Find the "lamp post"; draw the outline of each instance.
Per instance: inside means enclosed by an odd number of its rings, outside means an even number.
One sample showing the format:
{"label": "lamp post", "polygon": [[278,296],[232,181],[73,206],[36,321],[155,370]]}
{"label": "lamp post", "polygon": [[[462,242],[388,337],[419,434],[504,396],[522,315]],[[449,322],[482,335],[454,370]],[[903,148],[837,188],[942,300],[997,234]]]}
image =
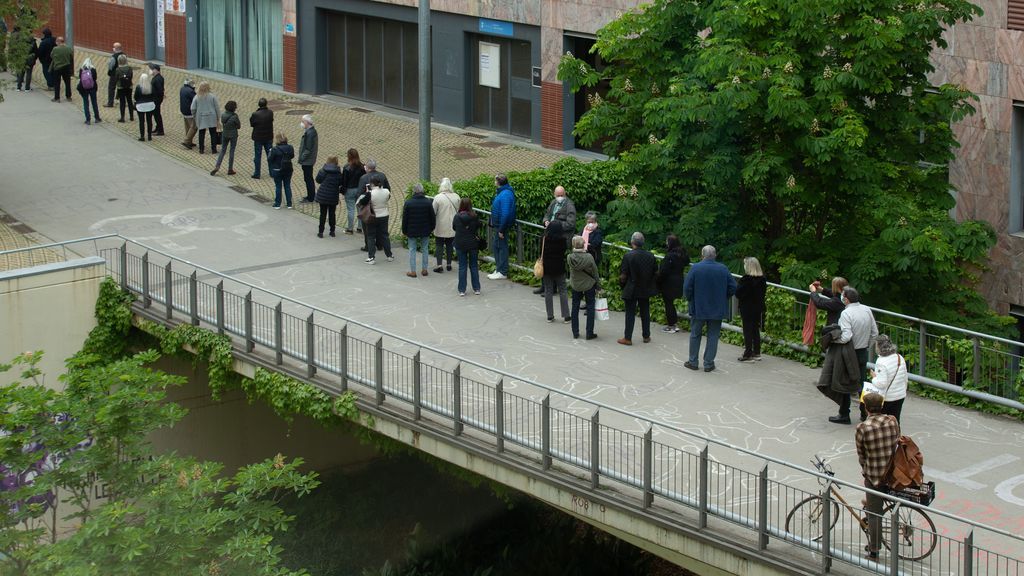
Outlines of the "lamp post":
{"label": "lamp post", "polygon": [[418,97],[419,119],[419,180],[431,181],[431,94],[432,90],[431,65],[430,16],[430,7],[429,0],[419,0],[418,15],[418,30],[419,88]]}

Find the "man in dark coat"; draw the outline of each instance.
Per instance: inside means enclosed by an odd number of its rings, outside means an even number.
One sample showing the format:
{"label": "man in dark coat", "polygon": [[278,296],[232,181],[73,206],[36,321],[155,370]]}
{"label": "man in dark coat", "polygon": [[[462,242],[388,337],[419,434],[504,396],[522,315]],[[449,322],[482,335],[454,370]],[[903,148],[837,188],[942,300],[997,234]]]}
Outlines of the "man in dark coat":
{"label": "man in dark coat", "polygon": [[113,50],[109,60],[107,68],[108,82],[107,101],[104,106],[109,108],[113,107],[117,81],[116,77],[116,71],[119,65],[118,62],[119,56],[124,54],[122,45],[116,41],[113,45]]}
{"label": "man in dark coat", "polygon": [[301,118],[301,125],[304,131],[301,138],[297,162],[302,168],[304,181],[306,188],[306,195],[300,202],[313,202],[315,197],[315,191],[313,173],[313,169],[317,160],[318,150],[318,135],[311,115],[307,114]]}
{"label": "man in dark coat", "polygon": [[435,216],[431,199],[426,197],[423,185],[418,183],[413,186],[413,196],[404,203],[402,222],[402,234],[408,238],[408,247],[410,255],[410,271],[405,275],[416,278],[416,258],[417,246],[421,249],[422,257],[421,276],[428,276],[429,244],[429,238],[435,226]]}
{"label": "man in dark coat", "polygon": [[54,96],[53,101],[60,102],[60,89],[63,82],[66,101],[71,102],[71,79],[74,63],[74,54],[72,48],[66,45],[65,39],[59,36],[56,40],[56,46],[50,51],[50,65],[51,77],[54,83]]}
{"label": "man in dark coat", "polygon": [[643,342],[648,344],[651,339],[649,298],[657,293],[655,281],[658,267],[656,259],[653,254],[643,249],[645,238],[641,232],[633,232],[631,239],[632,250],[624,255],[620,267],[619,282],[622,287],[622,294],[626,312],[624,337],[617,340],[618,344],[632,345],[632,335],[638,309],[641,319]]}
{"label": "man in dark coat", "polygon": [[735,294],[737,283],[726,266],[716,261],[717,252],[714,246],[708,245],[702,248],[702,260],[691,267],[684,281],[684,294],[688,301],[691,320],[689,351],[689,359],[683,365],[693,370],[699,369],[698,358],[703,328],[707,326],[707,342],[704,354],[704,371],[709,372],[715,370],[715,361],[722,320],[729,315],[729,298]]}
{"label": "man in dark coat", "polygon": [[38,60],[42,67],[42,70],[48,89],[53,89],[53,77],[50,70],[52,50],[56,47],[56,39],[49,28],[45,28],[42,33],[43,35],[39,43],[37,53]]}
{"label": "man in dark coat", "polygon": [[179,92],[179,108],[183,118],[185,127],[185,138],[182,144],[186,148],[191,149],[195,146],[194,139],[197,132],[197,126],[191,109],[191,105],[196,95],[196,91],[194,87],[194,81],[187,78]]}
{"label": "man in dark coat", "polygon": [[269,163],[269,154],[274,136],[274,124],[273,111],[268,108],[268,101],[264,98],[260,98],[258,102],[258,109],[250,116],[250,125],[252,129],[252,139],[254,142],[254,171],[252,178],[259,179],[261,170],[261,158],[263,153],[267,154]]}
{"label": "man in dark coat", "polygon": [[164,135],[164,128],[161,109],[165,94],[165,89],[164,78],[161,73],[161,68],[159,64],[153,63],[149,63],[149,69],[153,100],[155,107],[153,114],[155,124],[155,128],[153,134],[161,136]]}
{"label": "man in dark coat", "polygon": [[31,33],[22,32],[15,26],[12,38],[12,42],[21,42],[25,44],[28,50],[22,67],[17,69],[16,74],[17,90],[22,92],[22,86],[27,91],[31,91],[32,75],[37,58],[38,47],[35,39]]}

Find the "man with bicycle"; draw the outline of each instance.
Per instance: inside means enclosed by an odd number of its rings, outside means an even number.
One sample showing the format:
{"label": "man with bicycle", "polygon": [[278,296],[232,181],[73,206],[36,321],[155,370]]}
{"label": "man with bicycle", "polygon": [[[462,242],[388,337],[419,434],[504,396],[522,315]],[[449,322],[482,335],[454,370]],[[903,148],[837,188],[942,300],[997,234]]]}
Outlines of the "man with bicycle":
{"label": "man with bicycle", "polygon": [[[856,448],[865,486],[871,490],[886,491],[885,479],[887,470],[900,434],[900,427],[894,416],[881,413],[885,397],[876,393],[864,394],[863,405],[868,415],[866,419],[857,426],[855,436]],[[882,498],[870,493],[866,493],[866,505],[869,543],[865,549],[868,559],[877,559],[880,544],[881,516],[884,502]]]}

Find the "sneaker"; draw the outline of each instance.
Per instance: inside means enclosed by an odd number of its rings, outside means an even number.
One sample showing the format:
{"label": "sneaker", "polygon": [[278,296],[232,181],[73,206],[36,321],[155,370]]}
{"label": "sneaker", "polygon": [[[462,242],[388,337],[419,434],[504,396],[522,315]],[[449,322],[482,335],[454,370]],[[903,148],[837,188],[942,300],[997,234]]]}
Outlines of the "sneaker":
{"label": "sneaker", "polygon": [[[332,231],[329,232],[329,236],[332,237],[336,237],[336,232],[332,230]],[[290,206],[289,208],[291,208]]]}
{"label": "sneaker", "polygon": [[595,334],[590,334],[585,337],[586,340],[592,340],[597,338],[597,335]]}
{"label": "sneaker", "polygon": [[451,264],[449,264],[446,266],[446,270],[448,271],[452,271],[452,267]]}
{"label": "sneaker", "polygon": [[685,363],[684,361],[684,366],[689,369],[694,370],[694,371],[699,370],[699,366],[697,364],[686,361]]}
{"label": "sneaker", "polygon": [[465,292],[460,292],[457,294],[461,297],[465,297]]}
{"label": "sneaker", "polygon": [[21,87],[17,87],[17,91],[21,92],[22,91],[23,91]]}
{"label": "sneaker", "polygon": [[387,256],[386,258],[387,262],[392,262],[394,261],[394,257],[392,256]]}
{"label": "sneaker", "polygon": [[89,120],[85,120],[84,124],[87,125],[91,125],[91,121]]}
{"label": "sneaker", "polygon": [[713,365],[705,365],[704,367],[704,371],[707,372],[711,372],[715,370],[715,366]]}
{"label": "sneaker", "polygon": [[480,295],[482,291],[476,290],[474,292],[475,295]]}
{"label": "sneaker", "polygon": [[571,323],[571,317],[567,317],[563,318],[563,324],[567,324]]}
{"label": "sneaker", "polygon": [[211,176],[215,176],[217,173],[219,169],[218,168],[214,168],[210,173]]}
{"label": "sneaker", "polygon": [[506,275],[496,271],[488,275],[487,277],[492,280],[496,280],[503,279],[507,278]]}
{"label": "sneaker", "polygon": [[[293,209],[293,205],[289,204],[288,206],[287,204],[287,209],[291,210]],[[334,233],[331,233],[332,236],[334,236]]]}
{"label": "sneaker", "polygon": [[443,272],[443,268],[442,266],[438,266],[433,269],[433,271],[436,273],[441,273]]}
{"label": "sneaker", "polygon": [[354,234],[353,230],[349,229],[346,229],[345,232],[345,234],[349,235],[353,235]]}
{"label": "sneaker", "polygon": [[553,317],[548,317],[547,320],[548,323],[553,323],[554,319]]}
{"label": "sneaker", "polygon": [[739,363],[740,362],[750,362],[755,360],[755,357],[751,356],[742,356],[738,358]]}
{"label": "sneaker", "polygon": [[302,198],[299,202],[302,204],[312,203],[313,201],[306,198]]}
{"label": "sneaker", "polygon": [[102,121],[98,116],[96,119],[95,117],[94,123],[102,123]]}
{"label": "sneaker", "polygon": [[317,237],[319,238],[323,238],[324,237],[322,232],[318,232],[320,233],[317,233]]}
{"label": "sneaker", "polygon": [[281,206],[279,205],[275,205],[272,207],[276,210],[280,210],[281,208]]}
{"label": "sneaker", "polygon": [[753,358],[756,361],[761,361],[762,359],[761,355],[760,354],[753,356]]}
{"label": "sneaker", "polygon": [[662,328],[662,332],[669,333],[676,333],[680,331],[678,327],[674,326],[666,326]]}
{"label": "sneaker", "polygon": [[367,258],[365,261],[367,264],[374,265],[375,263],[375,258]]}

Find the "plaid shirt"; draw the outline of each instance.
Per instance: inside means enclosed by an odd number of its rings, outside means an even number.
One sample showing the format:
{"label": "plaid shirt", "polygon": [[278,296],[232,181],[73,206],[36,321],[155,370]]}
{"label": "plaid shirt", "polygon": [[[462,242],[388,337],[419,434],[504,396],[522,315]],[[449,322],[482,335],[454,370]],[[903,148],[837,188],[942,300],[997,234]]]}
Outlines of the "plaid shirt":
{"label": "plaid shirt", "polygon": [[856,427],[856,449],[864,478],[873,486],[879,487],[882,483],[900,433],[899,425],[894,416],[880,414],[871,415]]}

